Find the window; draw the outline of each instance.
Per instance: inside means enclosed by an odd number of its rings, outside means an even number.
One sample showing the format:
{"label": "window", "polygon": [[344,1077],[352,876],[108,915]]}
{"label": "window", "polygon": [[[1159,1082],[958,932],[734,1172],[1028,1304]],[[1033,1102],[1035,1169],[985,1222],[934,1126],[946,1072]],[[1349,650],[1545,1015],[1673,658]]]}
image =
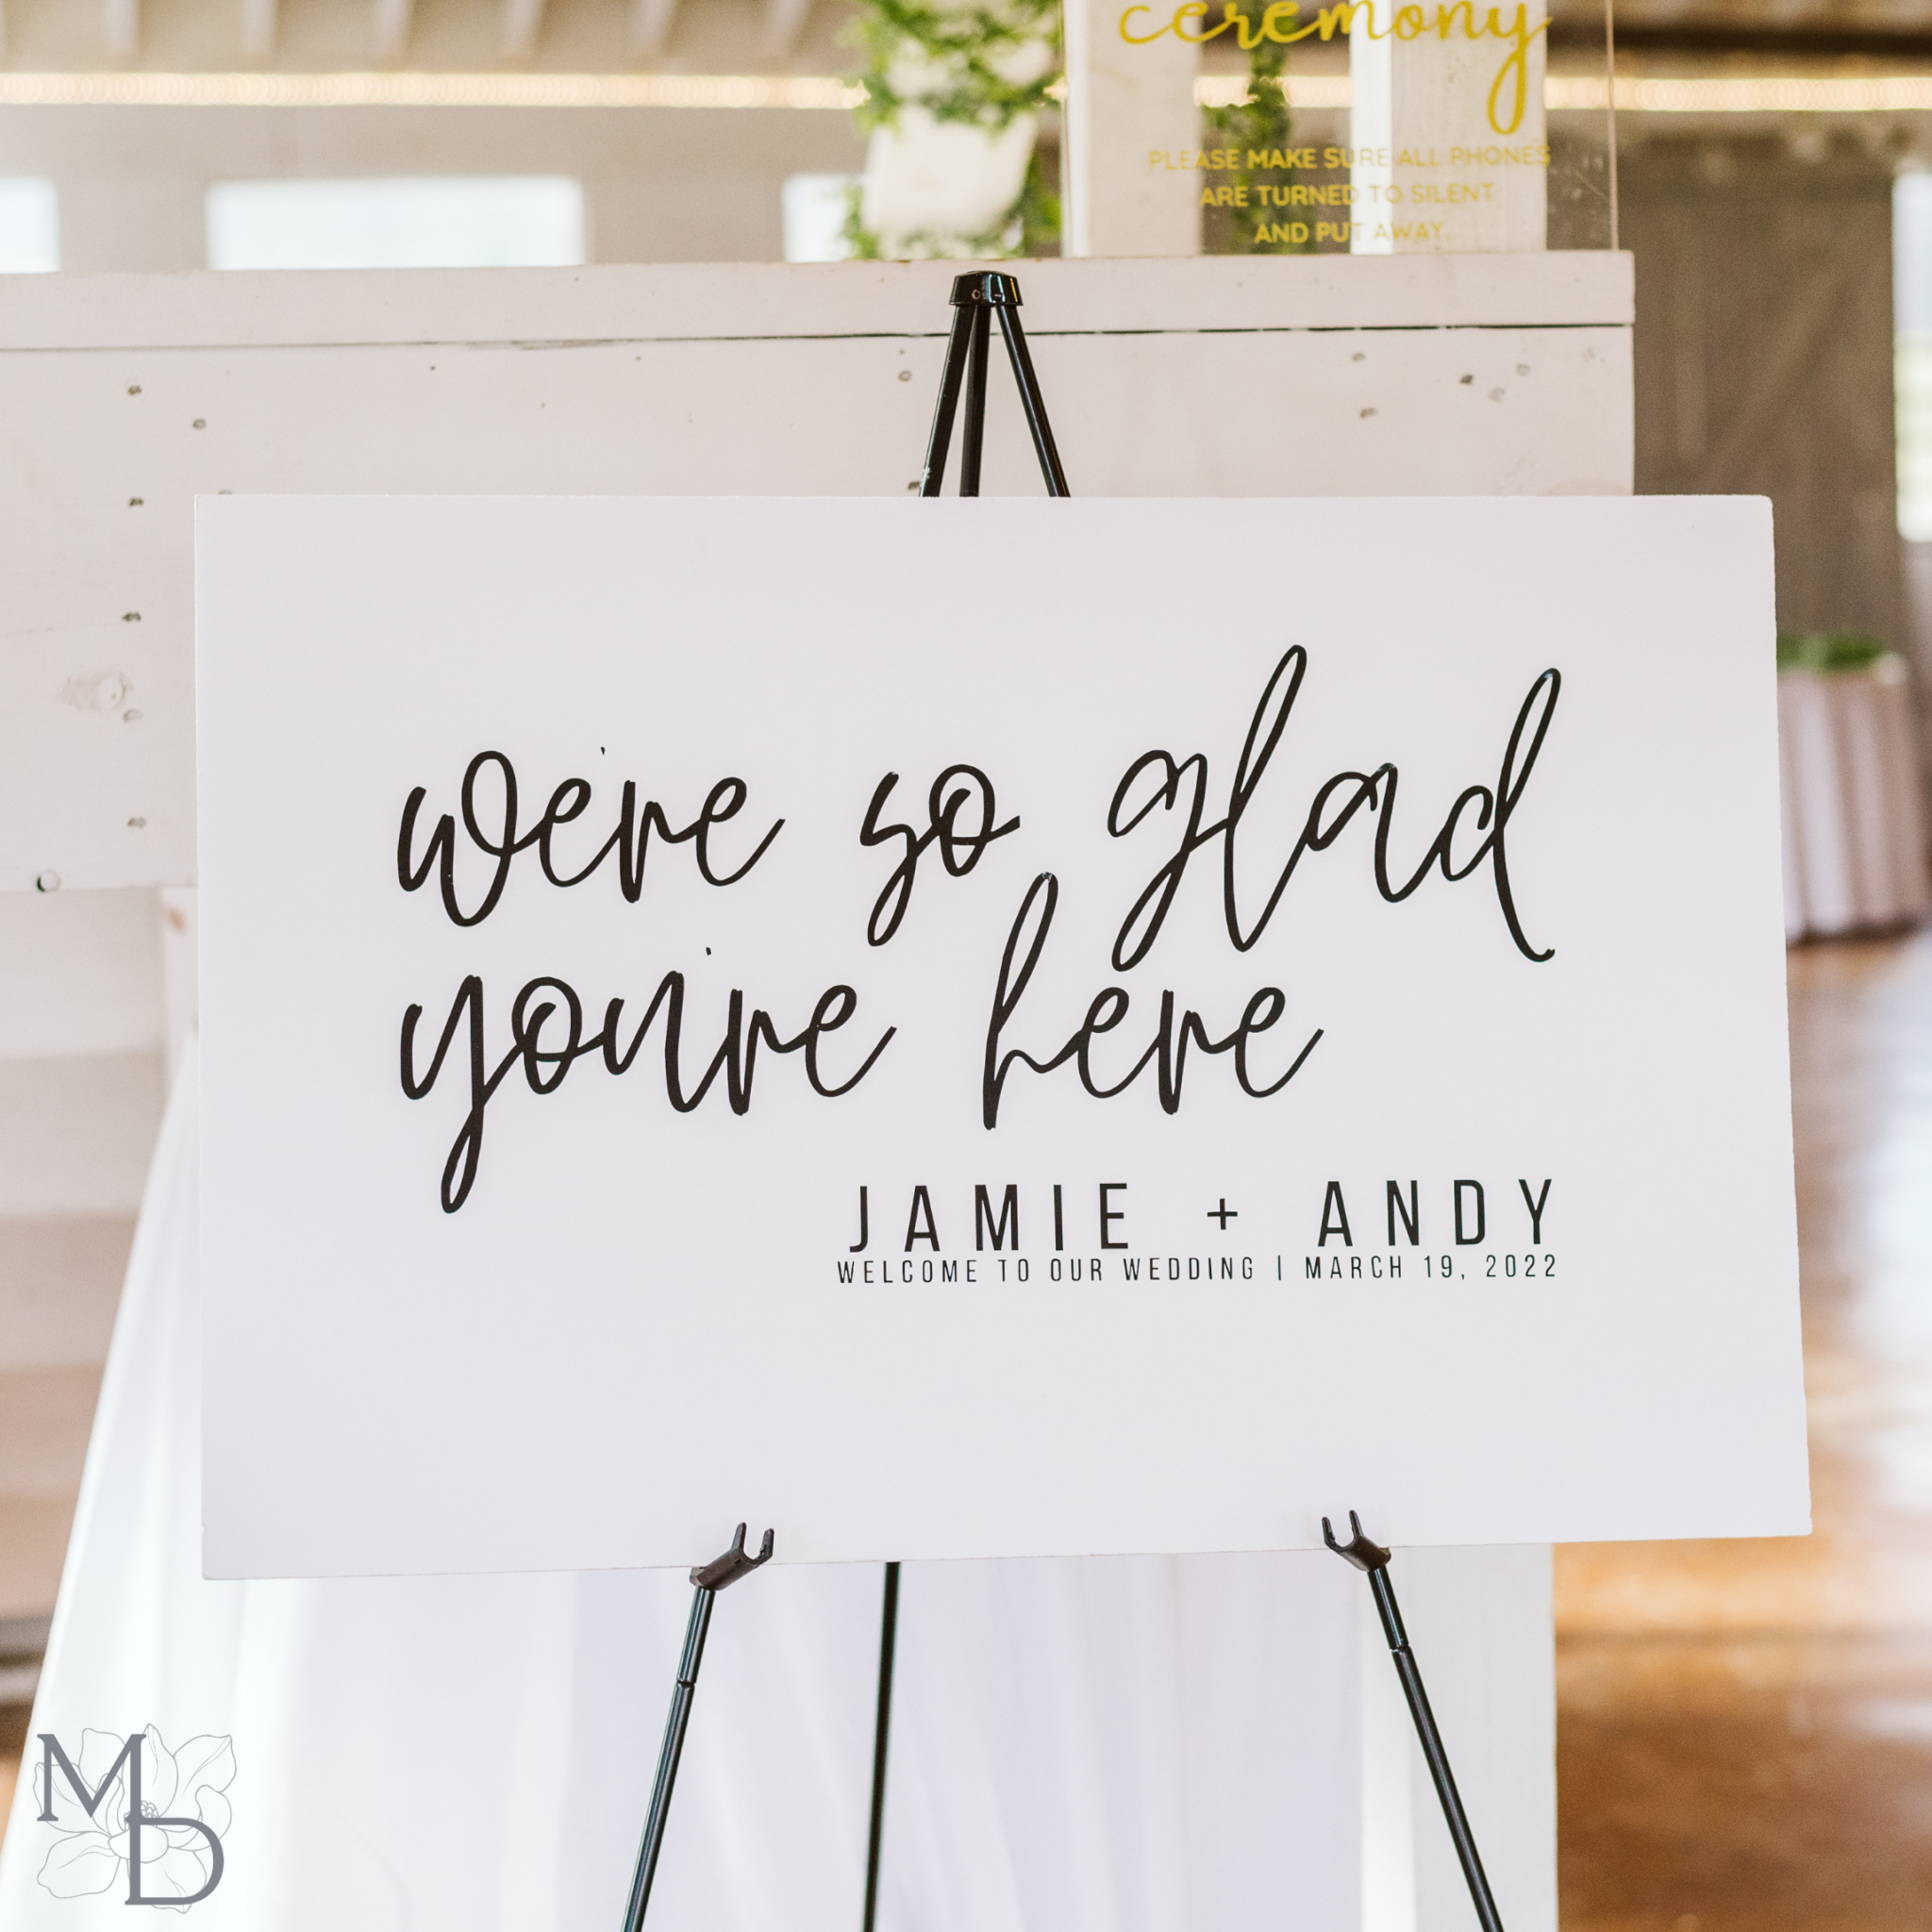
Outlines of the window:
{"label": "window", "polygon": [[844,234],[850,191],[858,184],[858,176],[834,174],[795,174],[783,180],[781,191],[784,258],[789,262],[834,261],[847,259],[852,252]]}
{"label": "window", "polygon": [[1893,218],[1898,521],[1901,536],[1915,541],[1932,541],[1932,175],[1916,173],[1902,175],[1895,184]]}
{"label": "window", "polygon": [[52,180],[25,177],[0,177],[0,273],[46,273],[59,268],[58,196]]}
{"label": "window", "polygon": [[207,198],[208,259],[213,269],[296,269],[411,267],[575,266],[586,259],[582,184],[569,177],[508,176],[230,181],[214,184]]}

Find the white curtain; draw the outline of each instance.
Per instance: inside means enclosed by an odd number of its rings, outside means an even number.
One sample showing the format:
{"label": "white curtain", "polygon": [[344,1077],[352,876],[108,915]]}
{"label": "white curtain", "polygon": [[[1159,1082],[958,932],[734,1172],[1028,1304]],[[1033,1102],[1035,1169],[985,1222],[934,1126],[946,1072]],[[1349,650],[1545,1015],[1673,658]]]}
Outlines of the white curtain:
{"label": "white curtain", "polygon": [[[100,1403],[23,1774],[0,1862],[0,1923],[16,1932],[125,1925],[126,1881],[64,1900],[39,1881],[63,1833],[39,1820],[40,1733],[53,1733],[78,1763],[84,1735],[154,1729],[171,1754],[196,1738],[232,1740],[225,1875],[192,1923],[266,1932],[461,1928],[463,1932],[619,1932],[691,1594],[683,1574],[648,1572],[227,1584],[200,1578],[195,1079],[192,1057],[179,1076],[151,1175]],[[1360,1924],[1357,1653],[1359,1579],[1331,1557],[1300,1556],[918,1565],[904,1572],[879,1926],[887,1932],[1337,1932]],[[878,1567],[773,1565],[719,1597],[649,1920],[661,1932],[858,1932],[883,1579]],[[639,1471],[640,1484],[677,1481],[666,1469]]]}

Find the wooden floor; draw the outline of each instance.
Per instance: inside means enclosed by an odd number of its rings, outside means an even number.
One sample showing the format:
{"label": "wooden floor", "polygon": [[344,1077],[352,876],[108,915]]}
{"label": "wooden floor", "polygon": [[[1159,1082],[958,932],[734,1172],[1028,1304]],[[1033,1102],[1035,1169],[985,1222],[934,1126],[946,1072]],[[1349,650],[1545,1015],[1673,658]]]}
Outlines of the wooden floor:
{"label": "wooden floor", "polygon": [[1932,1925],[1932,940],[1906,941],[1809,946],[1789,956],[1796,1145],[1814,1523],[1810,1539],[1695,1544],[1574,1546],[1557,1552],[1560,1912],[1565,1932],[1878,1932]]}
{"label": "wooden floor", "polygon": [[[1815,1535],[1789,1541],[1568,1547],[1557,1554],[1560,1874],[1563,1932],[1932,1932],[1932,935],[1907,941],[1807,947],[1790,955],[1791,1025]],[[0,1712],[0,1799],[18,1759],[25,1712]]]}

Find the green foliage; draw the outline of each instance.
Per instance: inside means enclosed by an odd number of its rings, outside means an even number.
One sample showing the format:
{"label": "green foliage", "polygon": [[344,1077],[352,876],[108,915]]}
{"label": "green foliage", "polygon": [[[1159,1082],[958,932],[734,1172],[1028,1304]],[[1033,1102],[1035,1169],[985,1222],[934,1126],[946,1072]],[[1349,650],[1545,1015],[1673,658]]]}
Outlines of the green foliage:
{"label": "green foliage", "polygon": [[[1286,92],[1286,47],[1264,37],[1249,51],[1249,98],[1246,104],[1203,110],[1211,138],[1208,144],[1236,149],[1245,158],[1250,155],[1292,148],[1292,121]],[[1205,240],[1209,253],[1279,255],[1313,252],[1313,242],[1257,239],[1264,224],[1272,230],[1287,225],[1293,215],[1306,218],[1308,211],[1264,205],[1257,188],[1286,189],[1299,179],[1299,169],[1245,168],[1215,178],[1248,192],[1246,208],[1209,209]]]}
{"label": "green foliage", "polygon": [[1779,630],[1775,655],[1778,670],[1832,673],[1867,671],[1890,653],[1883,641],[1871,633],[1847,629],[1805,632]]}
{"label": "green foliage", "polygon": [[[903,108],[916,105],[940,122],[971,125],[991,138],[1005,132],[1016,120],[1045,111],[1058,89],[1062,70],[1059,0],[999,0],[999,4],[943,8],[919,0],[859,0],[848,39],[862,52],[865,98],[854,114],[861,133],[894,126]],[[969,236],[924,234],[904,238],[902,246],[917,257],[983,259],[1058,253],[1061,220],[1060,199],[1035,149],[1017,199],[982,234]],[[850,197],[844,233],[856,259],[879,259],[881,240],[863,227],[858,191]],[[916,92],[901,92],[894,80],[909,71],[920,75]],[[1031,80],[1010,77],[1036,64],[1042,70]],[[1044,46],[1049,58],[1041,63],[1037,50]]]}
{"label": "green foliage", "polygon": [[[900,110],[914,101],[941,122],[963,123],[998,135],[1021,116],[1041,112],[1059,75],[1059,0],[1003,0],[1001,5],[945,8],[916,0],[860,0],[850,38],[863,54],[866,100],[854,111],[861,132],[893,125]],[[1046,43],[1055,57],[1035,79],[1015,81],[1008,72],[1025,66],[1027,49]],[[926,73],[915,96],[899,93],[892,75],[909,59]]]}
{"label": "green foliage", "polygon": [[1049,179],[1037,147],[1030,158],[1024,182],[1010,216],[1019,223],[1019,233],[1009,253],[1021,258],[1034,258],[1059,252],[1062,217],[1061,198],[1057,184]]}
{"label": "green foliage", "polygon": [[862,185],[856,181],[845,190],[846,209],[841,233],[850,252],[850,258],[861,260],[876,260],[882,258],[879,237],[862,225]]}

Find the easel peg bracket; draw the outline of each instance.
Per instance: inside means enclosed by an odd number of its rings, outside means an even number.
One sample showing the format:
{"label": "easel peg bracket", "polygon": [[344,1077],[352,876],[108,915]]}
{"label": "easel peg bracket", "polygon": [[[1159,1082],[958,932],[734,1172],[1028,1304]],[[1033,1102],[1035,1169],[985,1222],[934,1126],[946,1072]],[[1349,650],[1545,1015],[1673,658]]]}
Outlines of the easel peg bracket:
{"label": "easel peg bracket", "polygon": [[774,1531],[767,1527],[757,1557],[745,1556],[744,1546],[747,1525],[741,1522],[737,1527],[730,1548],[710,1563],[690,1571],[690,1580],[694,1587],[715,1592],[723,1590],[770,1560],[774,1552]]}

